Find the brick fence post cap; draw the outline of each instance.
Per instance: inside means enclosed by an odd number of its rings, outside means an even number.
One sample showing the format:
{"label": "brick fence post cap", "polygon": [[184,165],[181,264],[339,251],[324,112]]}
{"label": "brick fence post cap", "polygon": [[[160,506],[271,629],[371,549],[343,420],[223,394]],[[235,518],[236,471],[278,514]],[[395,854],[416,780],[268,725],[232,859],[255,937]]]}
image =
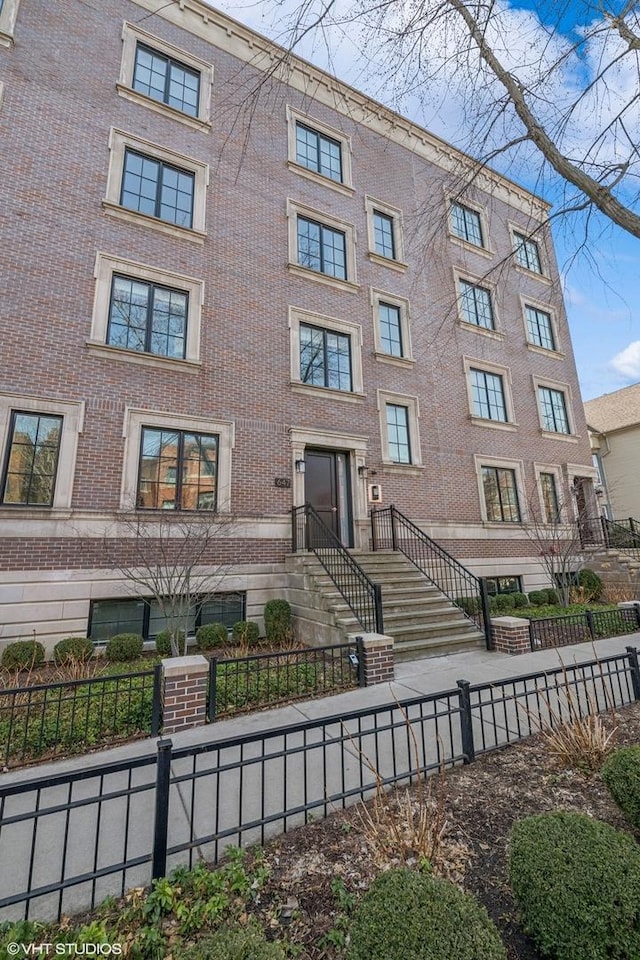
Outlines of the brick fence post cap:
{"label": "brick fence post cap", "polygon": [[171,657],[162,660],[162,669],[164,677],[185,676],[185,675],[194,676],[205,674],[209,671],[209,661],[204,656],[198,655],[193,656]]}
{"label": "brick fence post cap", "polygon": [[491,624],[507,628],[528,627],[529,623],[529,620],[525,618],[521,618],[513,616],[502,616],[504,617],[491,618]]}
{"label": "brick fence post cap", "polygon": [[371,649],[380,646],[388,647],[393,645],[393,638],[389,636],[377,633],[361,633],[349,635],[349,641],[354,642],[359,636],[362,640],[363,646],[366,649]]}
{"label": "brick fence post cap", "polygon": [[617,604],[618,608],[623,609],[635,608],[640,605],[640,600],[633,600],[629,601],[624,601]]}

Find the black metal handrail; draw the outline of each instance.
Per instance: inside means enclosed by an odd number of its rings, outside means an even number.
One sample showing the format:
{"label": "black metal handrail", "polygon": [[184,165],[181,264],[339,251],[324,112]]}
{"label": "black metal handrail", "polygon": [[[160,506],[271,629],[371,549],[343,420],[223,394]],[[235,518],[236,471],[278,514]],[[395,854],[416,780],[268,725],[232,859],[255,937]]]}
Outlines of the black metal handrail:
{"label": "black metal handrail", "polygon": [[383,622],[381,587],[369,577],[311,505],[307,503],[303,506],[292,508],[292,549],[294,553],[304,550],[312,552],[317,558],[364,630],[368,632],[384,633]]}
{"label": "black metal handrail", "polygon": [[640,559],[640,521],[630,518],[613,521],[603,515],[598,517],[580,518],[579,525],[581,542],[583,546],[603,545],[607,548],[621,551],[630,555],[635,559]]}
{"label": "black metal handrail", "polygon": [[398,510],[394,505],[386,508],[373,509],[371,513],[372,533],[372,545],[374,550],[391,549],[400,551],[484,633],[487,649],[493,649],[488,598],[485,584]]}

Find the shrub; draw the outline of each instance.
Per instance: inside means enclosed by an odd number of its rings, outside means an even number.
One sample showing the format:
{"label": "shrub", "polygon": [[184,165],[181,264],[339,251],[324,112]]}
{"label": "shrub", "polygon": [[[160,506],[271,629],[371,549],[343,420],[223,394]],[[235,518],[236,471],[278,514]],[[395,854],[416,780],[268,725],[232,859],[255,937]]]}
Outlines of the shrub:
{"label": "shrub", "polygon": [[529,600],[526,594],[519,592],[515,592],[511,594],[514,602],[514,609],[521,609],[529,605]]}
{"label": "shrub", "polygon": [[537,606],[546,605],[548,601],[547,600],[547,590],[539,590],[537,591],[533,591],[528,594],[528,598],[531,605]]}
{"label": "shrub", "polygon": [[56,644],[54,648],[54,662],[58,665],[68,664],[70,662],[85,662],[93,655],[93,644],[87,637],[67,637]]}
{"label": "shrub", "polygon": [[244,646],[248,646],[256,644],[260,636],[260,632],[258,624],[252,621],[238,621],[233,626],[232,633],[234,642]]}
{"label": "shrub", "polygon": [[202,625],[198,629],[196,635],[196,643],[199,650],[204,651],[208,651],[220,646],[225,645],[228,641],[228,629],[223,623],[217,622]]}
{"label": "shrub", "polygon": [[[169,630],[165,629],[157,634],[155,638],[155,644],[157,653],[166,657],[172,655],[171,639]],[[179,648],[181,651],[185,649],[185,634],[182,630],[177,632]]]}
{"label": "shrub", "polygon": [[640,829],[640,745],[634,745],[620,748],[610,755],[602,767],[601,775],[613,798],[636,829]]}
{"label": "shrub", "polygon": [[455,599],[456,605],[460,607],[467,616],[472,617],[480,613],[481,607],[481,602],[479,597],[459,597]]}
{"label": "shrub", "polygon": [[511,611],[515,608],[515,602],[512,594],[499,594],[492,598],[492,609],[497,613],[503,613]]}
{"label": "shrub", "polygon": [[557,590],[553,588],[549,588],[544,591],[546,595],[546,603],[550,605],[558,605],[560,601],[559,594]]}
{"label": "shrub", "polygon": [[1,664],[2,668],[9,670],[22,670],[36,668],[43,664],[45,657],[43,645],[37,641],[31,640],[17,641],[10,644],[5,648],[2,654]]}
{"label": "shrub", "polygon": [[640,850],[632,837],[586,815],[570,812],[552,812],[529,817],[517,823],[511,833],[510,876],[513,893],[520,908],[524,931],[530,935],[541,954],[560,960],[636,960],[640,955]]}
{"label": "shrub", "polygon": [[143,638],[141,635],[132,633],[124,633],[113,636],[107,643],[105,652],[108,660],[112,662],[125,662],[134,660],[138,658],[142,655],[143,647]]}
{"label": "shrub", "polygon": [[271,599],[265,604],[264,611],[264,617],[266,637],[269,642],[274,644],[285,643],[291,640],[292,636],[292,629],[291,606],[285,599]]}
{"label": "shrub", "polygon": [[224,926],[215,932],[186,947],[173,947],[171,953],[174,960],[285,960],[286,954],[285,950],[279,942],[267,942],[263,932],[254,922],[243,926]]}
{"label": "shrub", "polygon": [[592,570],[587,567],[579,571],[578,578],[578,585],[584,592],[584,598],[586,602],[599,600],[603,592],[603,583],[600,577]]}
{"label": "shrub", "polygon": [[350,944],[347,951],[347,960],[480,960],[504,960],[506,953],[495,928],[483,907],[472,897],[463,893],[447,881],[408,869],[395,869],[378,875],[356,910],[350,932]]}

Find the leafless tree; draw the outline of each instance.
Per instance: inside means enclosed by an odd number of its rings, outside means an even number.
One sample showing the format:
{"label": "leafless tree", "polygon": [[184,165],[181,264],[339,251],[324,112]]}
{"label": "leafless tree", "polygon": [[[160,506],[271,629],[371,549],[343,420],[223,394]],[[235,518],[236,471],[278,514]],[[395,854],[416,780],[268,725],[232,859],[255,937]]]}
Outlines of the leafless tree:
{"label": "leafless tree", "polygon": [[221,540],[231,536],[235,520],[228,515],[199,511],[190,515],[167,510],[155,512],[152,516],[136,511],[125,514],[104,538],[104,548],[114,570],[124,578],[131,593],[145,600],[153,599],[166,622],[173,657],[186,654],[189,630],[193,617],[213,595],[227,571],[227,564],[222,561]]}
{"label": "leafless tree", "polygon": [[537,501],[537,496],[530,497],[528,522],[522,524],[522,529],[537,551],[538,558],[548,577],[550,584],[559,594],[562,606],[568,606],[571,600],[571,589],[575,584],[575,575],[583,563],[582,552],[582,540],[579,521],[573,519],[572,511],[573,505],[556,499],[553,504],[545,503],[542,510]]}

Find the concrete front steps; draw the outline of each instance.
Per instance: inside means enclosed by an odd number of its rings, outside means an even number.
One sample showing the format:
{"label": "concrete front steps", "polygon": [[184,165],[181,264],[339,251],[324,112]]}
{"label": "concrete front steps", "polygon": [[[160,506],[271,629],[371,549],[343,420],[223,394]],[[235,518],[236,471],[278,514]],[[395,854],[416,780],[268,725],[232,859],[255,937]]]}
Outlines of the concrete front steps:
{"label": "concrete front steps", "polygon": [[[400,552],[380,551],[375,553],[353,552],[354,557],[370,579],[381,585],[384,626],[385,633],[393,638],[395,659],[408,659],[467,651],[484,646],[484,637],[471,621],[443,594]],[[316,638],[320,630],[325,636],[324,642],[343,642],[349,634],[359,633],[363,629],[314,554],[299,554],[289,558],[288,566],[291,572],[303,577],[303,584],[298,584],[298,591],[292,591],[292,605],[298,620],[306,621]]]}
{"label": "concrete front steps", "polygon": [[601,578],[605,586],[605,592],[608,587],[613,600],[618,598],[627,600],[640,599],[640,561],[631,554],[615,548],[592,547],[586,546],[584,550],[585,558],[585,566],[595,571]]}

